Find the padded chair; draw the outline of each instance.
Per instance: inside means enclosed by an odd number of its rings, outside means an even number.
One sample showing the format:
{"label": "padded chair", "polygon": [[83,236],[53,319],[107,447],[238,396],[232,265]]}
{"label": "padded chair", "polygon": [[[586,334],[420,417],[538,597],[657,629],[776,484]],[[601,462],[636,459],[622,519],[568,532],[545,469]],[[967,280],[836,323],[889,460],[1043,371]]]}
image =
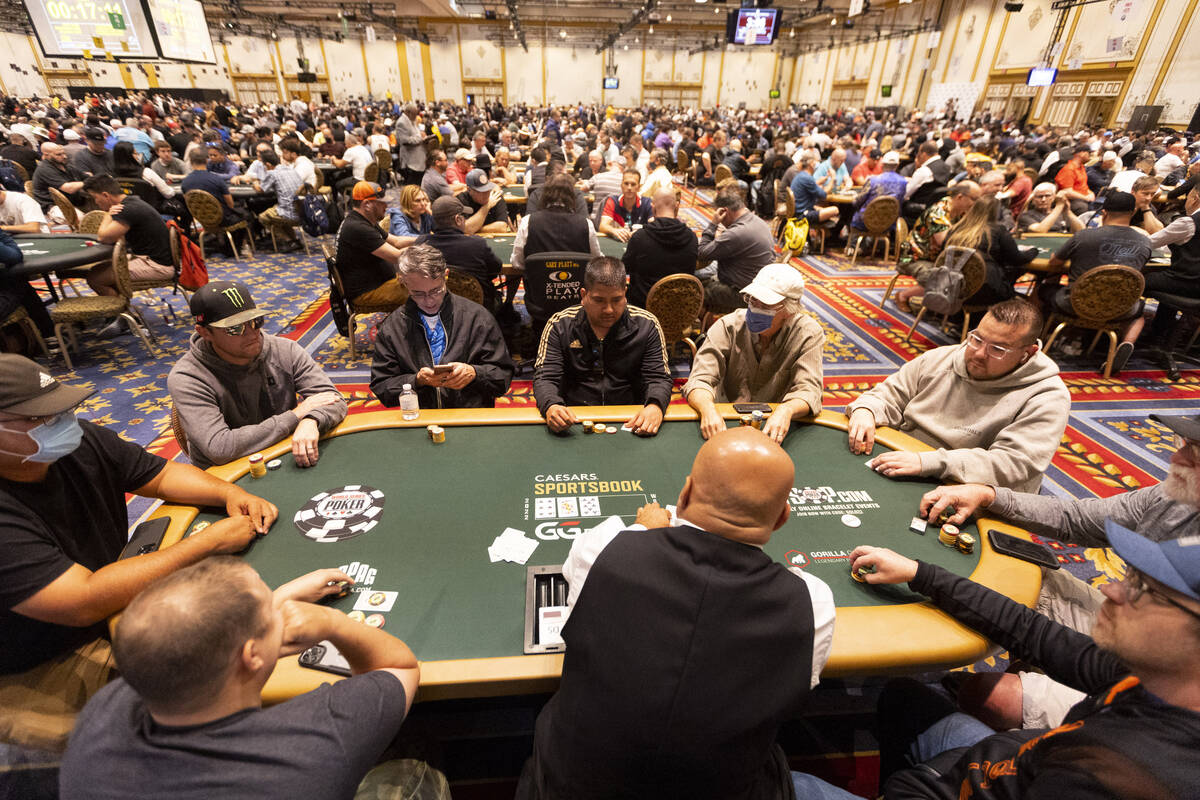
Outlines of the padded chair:
{"label": "padded chair", "polygon": [[23,307],[18,307],[0,322],[0,328],[5,328],[14,325],[19,325],[39,346],[43,355],[49,358],[50,354],[46,341],[31,318]]}
{"label": "padded chair", "polygon": [[381,184],[385,186],[393,180],[393,161],[391,151],[381,148],[373,152],[378,171],[378,175]]}
{"label": "padded chair", "polygon": [[31,177],[25,168],[19,163],[15,161],[9,160],[8,163],[11,164],[16,175],[24,185],[26,183],[31,183]]}
{"label": "padded chair", "polygon": [[691,187],[693,194],[691,203],[695,204],[693,167],[688,153],[684,150],[680,150],[677,155],[676,162],[676,169],[672,174],[673,178],[682,178],[682,192],[687,192]]}
{"label": "padded chair", "polygon": [[94,210],[86,213],[79,221],[78,232],[93,235],[97,235],[102,224],[109,216],[107,212],[99,210]]}
{"label": "padded chair", "polygon": [[[970,252],[962,264],[961,270],[964,279],[960,296],[965,300],[970,298],[981,289],[986,279],[986,265],[981,254],[977,250],[952,246],[944,249],[938,256],[934,263],[935,268],[943,266],[950,255],[964,255],[962,251]],[[923,305],[905,335],[905,341],[909,342],[914,331],[925,315],[928,309]],[[964,304],[962,310],[964,317],[962,328],[962,340],[965,341],[966,334],[970,329],[971,308]],[[941,327],[946,328],[949,315],[943,316]]]}
{"label": "padded chair", "polygon": [[647,296],[646,309],[658,319],[664,335],[668,356],[680,341],[688,346],[694,359],[697,353],[697,344],[687,335],[694,331],[704,304],[704,291],[702,282],[692,274],[680,273],[663,277],[652,286]]}
{"label": "padded chair", "polygon": [[877,247],[882,242],[884,250],[883,261],[889,260],[891,244],[890,234],[893,226],[899,218],[901,204],[894,196],[879,196],[870,201],[864,209],[862,218],[866,232],[855,241],[851,262],[852,267],[856,262],[857,256],[862,251],[861,238],[869,237],[871,241],[870,253],[873,258]]}
{"label": "padded chair", "polygon": [[171,431],[182,453],[188,456],[188,440],[182,424],[181,419],[176,407],[172,404],[170,410],[170,425]]}
{"label": "padded chair", "polygon": [[144,332],[141,319],[131,304],[132,291],[128,268],[128,261],[125,243],[123,239],[114,246],[112,261],[118,294],[114,296],[103,296],[91,295],[61,299],[49,309],[58,343],[68,370],[73,369],[64,333],[68,334],[71,346],[77,346],[74,328],[75,324],[119,318],[125,320],[134,334],[140,339],[151,356],[157,358],[159,353]]}
{"label": "padded chair", "polygon": [[363,181],[378,183],[380,178],[381,172],[378,162],[374,162],[367,165],[364,170]]}
{"label": "padded chair", "polygon": [[526,256],[523,278],[525,289],[525,304],[533,323],[533,334],[538,337],[547,320],[556,312],[580,303],[579,291],[583,284],[584,271],[592,256],[587,253],[563,251],[549,251]]}
{"label": "padded chair", "polygon": [[64,219],[72,232],[78,232],[79,228],[79,214],[75,207],[65,195],[60,191],[52,187],[48,187],[48,192],[55,205],[63,215]]}
{"label": "padded chair", "polygon": [[[150,291],[155,289],[164,288],[172,289],[171,294],[182,294],[186,304],[188,297],[187,291],[179,284],[178,279],[181,268],[181,248],[178,229],[172,226],[168,226],[172,257],[173,275],[167,278],[149,279],[138,280],[130,278],[130,283],[132,292]],[[178,322],[178,318],[168,299],[163,298],[156,293],[150,296],[161,303],[174,322]]]}
{"label": "padded chair", "polygon": [[885,292],[880,301],[879,306],[882,310],[893,291],[900,276],[911,277],[910,273],[900,271],[901,245],[908,237],[909,231],[907,222],[902,215],[896,220],[895,237],[894,241],[895,245],[896,271],[890,280]]}
{"label": "padded chair", "polygon": [[447,272],[446,283],[448,290],[453,294],[470,300],[480,305],[484,305],[484,289],[476,278],[464,272],[450,267]]}
{"label": "padded chair", "polygon": [[248,221],[243,219],[229,226],[224,226],[224,211],[221,203],[212,195],[202,190],[193,190],[185,193],[185,201],[189,211],[202,228],[200,238],[201,258],[207,258],[205,253],[204,234],[212,234],[218,236],[224,234],[228,240],[235,259],[237,258],[238,251],[232,235],[233,231],[246,230],[246,243],[254,256],[253,238],[250,234]]}
{"label": "padded chair", "polygon": [[715,187],[722,187],[725,182],[733,179],[732,171],[729,167],[722,163],[715,167],[713,173]]}
{"label": "padded chair", "polygon": [[329,273],[337,289],[341,294],[350,310],[348,324],[348,329],[351,358],[357,358],[356,339],[357,321],[358,317],[379,313],[392,313],[398,306],[390,304],[380,304],[376,305],[356,303],[350,298],[346,294],[340,273],[338,269],[334,255],[327,246],[322,245],[321,249],[326,262]]}
{"label": "padded chair", "polygon": [[1049,352],[1058,335],[1068,326],[1096,331],[1088,350],[1089,354],[1103,333],[1108,335],[1109,346],[1103,374],[1105,378],[1111,377],[1112,362],[1118,346],[1118,330],[1123,329],[1142,312],[1145,302],[1140,300],[1145,284],[1141,271],[1122,265],[1101,265],[1087,271],[1072,283],[1069,299],[1074,314],[1068,315],[1054,310],[1047,321],[1046,329],[1058,321],[1046,342],[1045,351]]}

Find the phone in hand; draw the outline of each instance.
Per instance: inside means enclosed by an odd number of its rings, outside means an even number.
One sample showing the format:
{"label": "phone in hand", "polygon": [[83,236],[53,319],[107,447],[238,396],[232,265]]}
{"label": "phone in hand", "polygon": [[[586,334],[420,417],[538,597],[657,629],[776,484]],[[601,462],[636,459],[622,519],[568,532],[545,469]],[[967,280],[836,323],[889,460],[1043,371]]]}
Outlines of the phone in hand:
{"label": "phone in hand", "polygon": [[301,666],[347,677],[351,675],[351,670],[347,661],[332,643],[326,640],[308,648],[299,655],[298,661]]}
{"label": "phone in hand", "polygon": [[440,376],[447,376],[453,372],[453,366],[448,364],[443,365],[436,365],[432,367],[433,373]]}
{"label": "phone in hand", "polygon": [[1059,569],[1061,565],[1050,549],[1043,545],[994,530],[988,530],[988,535],[992,548],[999,553],[1023,560],[1050,569]]}

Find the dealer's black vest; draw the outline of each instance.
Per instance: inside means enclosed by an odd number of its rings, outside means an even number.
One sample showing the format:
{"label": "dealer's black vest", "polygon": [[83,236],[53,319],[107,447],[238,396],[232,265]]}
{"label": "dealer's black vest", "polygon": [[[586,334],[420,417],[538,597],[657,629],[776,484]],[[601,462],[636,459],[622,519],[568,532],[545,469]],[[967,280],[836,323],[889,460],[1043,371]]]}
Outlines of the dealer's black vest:
{"label": "dealer's black vest", "polygon": [[943,159],[939,158],[927,163],[934,179],[920,186],[909,199],[910,202],[928,205],[939,191],[948,185],[951,176],[949,167]]}
{"label": "dealer's black vest", "polygon": [[790,782],[773,753],[779,722],[795,713],[810,689],[814,615],[807,585],[759,549],[687,527],[620,533],[598,556],[564,629],[566,656],[560,688],[538,719],[534,758],[543,798],[676,798],[728,800],[790,796]]}
{"label": "dealer's black vest", "polygon": [[1196,233],[1186,242],[1170,245],[1171,259],[1170,274],[1187,276],[1193,278],[1200,278],[1200,209],[1192,215]]}

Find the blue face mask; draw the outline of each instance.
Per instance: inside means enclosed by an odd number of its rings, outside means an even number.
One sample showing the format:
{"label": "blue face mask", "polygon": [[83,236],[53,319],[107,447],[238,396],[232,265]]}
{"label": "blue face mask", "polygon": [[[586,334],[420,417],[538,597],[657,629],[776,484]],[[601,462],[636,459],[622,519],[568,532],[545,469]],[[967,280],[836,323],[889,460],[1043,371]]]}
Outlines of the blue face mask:
{"label": "blue face mask", "polygon": [[748,307],[746,314],[745,321],[748,330],[753,333],[757,334],[762,333],[769,329],[773,323],[775,317],[775,313],[763,313]]}
{"label": "blue face mask", "polygon": [[25,457],[25,462],[52,463],[70,454],[80,445],[83,433],[77,419],[73,413],[64,413],[49,424],[43,423],[25,432],[39,447],[34,454]]}

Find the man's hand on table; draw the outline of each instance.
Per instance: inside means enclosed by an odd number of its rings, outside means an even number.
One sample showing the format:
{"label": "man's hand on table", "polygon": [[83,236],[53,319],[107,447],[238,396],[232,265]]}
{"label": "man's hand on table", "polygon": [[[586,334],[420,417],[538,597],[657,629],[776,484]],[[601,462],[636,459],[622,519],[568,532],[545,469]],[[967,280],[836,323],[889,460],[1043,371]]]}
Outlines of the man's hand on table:
{"label": "man's hand on table", "polygon": [[642,525],[648,529],[653,529],[667,527],[671,526],[671,515],[666,509],[662,508],[658,502],[651,502],[640,507],[637,512],[635,522]]}
{"label": "man's hand on table", "polygon": [[848,438],[850,451],[855,454],[869,454],[873,448],[875,436],[876,426],[873,414],[869,409],[859,408],[854,411],[849,418],[848,427]]}
{"label": "man's hand on table", "polygon": [[244,515],[235,515],[231,512],[230,516],[222,520],[218,520],[194,535],[208,546],[210,555],[235,554],[245,550],[258,534],[254,522],[251,517]]}
{"label": "man's hand on table", "polygon": [[563,405],[558,404],[548,407],[545,417],[547,424],[551,431],[556,433],[564,431],[579,421],[575,414],[567,407]]}
{"label": "man's hand on table", "polygon": [[765,420],[761,431],[778,444],[782,444],[790,428],[792,413],[786,404],[781,404]]}
{"label": "man's hand on table", "polygon": [[702,436],[706,440],[727,428],[726,422],[714,406],[702,411],[700,417],[700,428]]}
{"label": "man's hand on table", "polygon": [[641,410],[625,424],[632,429],[632,432],[640,436],[655,436],[659,430],[663,419],[663,410],[656,405],[651,403],[643,406]]}
{"label": "man's hand on table", "polygon": [[871,469],[884,476],[890,478],[908,477],[920,475],[921,463],[919,454],[907,451],[892,451],[875,456],[870,463]]}
{"label": "man's hand on table", "polygon": [[871,584],[898,584],[908,582],[916,576],[918,565],[916,561],[896,553],[890,549],[871,546],[858,546],[851,554],[850,558],[852,571],[867,567],[873,567],[875,571],[864,574],[865,582]]}
{"label": "man's hand on table", "polygon": [[315,420],[310,417],[304,417],[293,432],[292,443],[292,451],[296,464],[301,467],[308,467],[315,466],[319,458],[319,450],[318,443],[320,432]]}
{"label": "man's hand on table", "polygon": [[977,512],[990,506],[995,500],[996,494],[993,487],[981,484],[941,485],[923,495],[920,502],[920,517],[932,520],[938,520],[943,511],[950,507],[956,511],[946,520],[952,524],[961,525]]}
{"label": "man's hand on table", "polygon": [[[348,586],[355,582],[350,576],[341,570],[333,568],[316,570],[296,578],[278,587],[273,593],[275,603],[280,604],[287,600],[291,600],[314,603],[327,596],[336,596],[348,590]],[[346,587],[339,585],[342,580],[347,583]]]}
{"label": "man's hand on table", "polygon": [[632,233],[628,228],[620,227],[622,228],[613,228],[612,236],[623,243],[627,243],[631,237]]}
{"label": "man's hand on table", "polygon": [[254,532],[264,536],[278,516],[278,510],[275,505],[264,499],[251,494],[240,488],[231,484],[230,489],[226,496],[226,511],[229,517],[247,517],[252,524]]}

